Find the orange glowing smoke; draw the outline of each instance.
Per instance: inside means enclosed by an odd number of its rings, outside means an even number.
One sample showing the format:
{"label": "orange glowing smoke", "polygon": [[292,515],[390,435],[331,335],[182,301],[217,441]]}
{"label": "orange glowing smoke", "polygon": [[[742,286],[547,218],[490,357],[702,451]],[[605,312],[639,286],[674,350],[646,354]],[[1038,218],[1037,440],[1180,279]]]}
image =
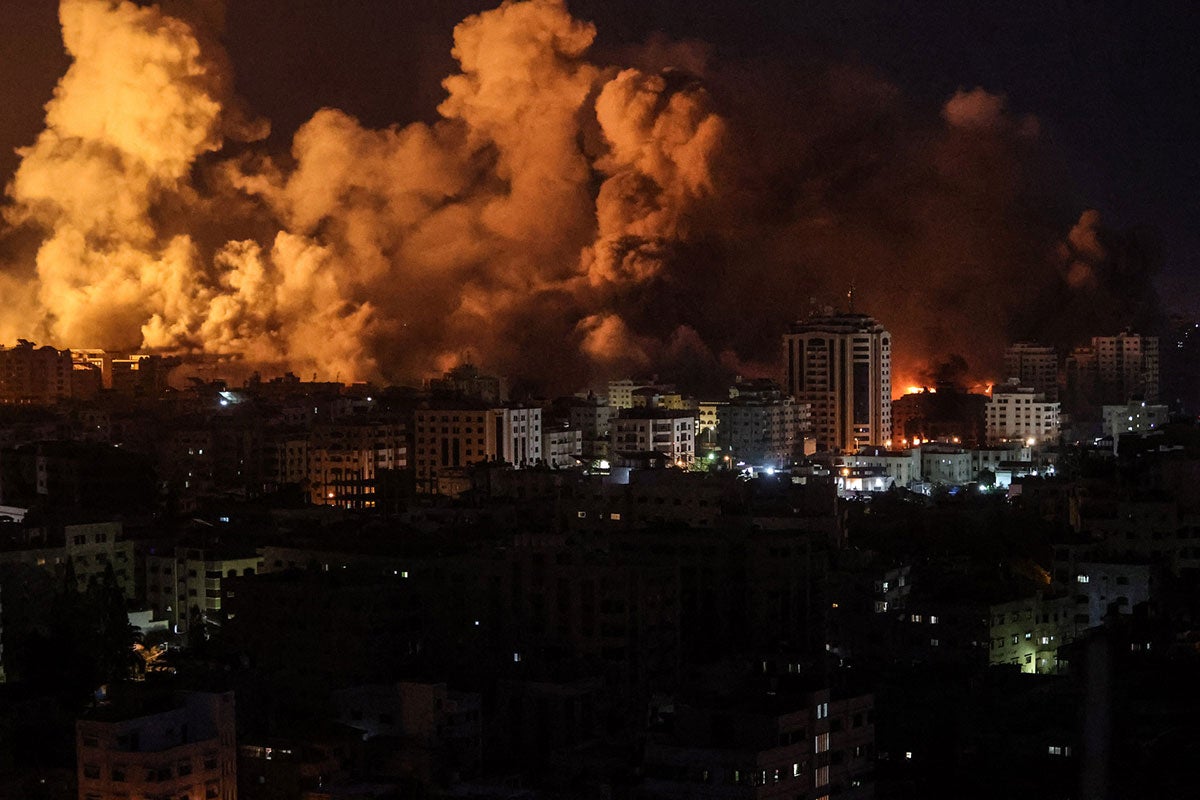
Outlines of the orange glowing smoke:
{"label": "orange glowing smoke", "polygon": [[[105,0],[61,0],[60,20],[71,63],[47,109],[46,128],[23,157],[11,187],[11,221],[44,230],[32,292],[16,281],[8,297],[23,299],[20,334],[67,346],[94,345],[240,353],[248,360],[351,381],[377,375],[381,340],[398,371],[420,372],[494,336],[493,328],[539,294],[552,293],[569,308],[603,308],[604,298],[658,273],[668,245],[686,238],[687,210],[714,191],[708,162],[723,143],[723,124],[699,86],[668,86],[662,77],[633,69],[604,71],[583,59],[596,34],[592,25],[572,18],[561,0],[514,1],[464,20],[455,30],[453,53],[462,71],[446,79],[440,123],[370,131],[339,110],[321,110],[295,134],[290,169],[263,158],[219,165],[217,185],[241,194],[227,199],[232,207],[253,201],[277,223],[274,235],[202,244],[187,233],[188,221],[221,212],[221,198],[198,197],[190,179],[227,137],[253,138],[266,132],[227,114],[229,78],[205,49],[212,41],[194,24],[153,8]],[[646,360],[620,314],[612,308],[578,318],[576,344],[594,362],[643,364]],[[599,152],[585,152],[580,143],[589,117],[602,137]],[[181,224],[161,224],[166,207],[182,213]]]}
{"label": "orange glowing smoke", "polygon": [[[1062,225],[1033,219],[1023,154],[1038,140],[1037,120],[1011,113],[1003,96],[978,88],[956,92],[934,118],[906,106],[897,88],[860,67],[838,66],[773,82],[743,66],[707,68],[702,47],[682,43],[630,49],[632,66],[605,67],[588,60],[596,28],[571,16],[562,0],[511,1],[462,21],[454,30],[455,74],[446,78],[437,122],[372,129],[337,109],[321,109],[296,131],[286,159],[249,146],[230,156],[224,144],[264,138],[268,126],[238,113],[226,59],[208,22],[116,0],[60,0],[60,22],[71,64],[46,108],[45,130],[26,148],[10,185],[5,220],[39,244],[26,260],[0,265],[1,339],[24,337],[59,346],[140,347],[240,355],[247,363],[330,379],[409,378],[441,370],[466,350],[496,370],[575,379],[689,363],[694,374],[763,373],[735,355],[752,352],[772,368],[780,330],[807,309],[810,298],[847,284],[925,286],[927,293],[863,294],[862,305],[896,333],[893,368],[909,377],[893,385],[917,387],[920,361],[945,347],[998,354],[998,334],[1040,281],[1093,291],[1105,257],[1094,215],[1084,215],[1056,255]],[[887,269],[888,281],[872,280],[866,269]]]}

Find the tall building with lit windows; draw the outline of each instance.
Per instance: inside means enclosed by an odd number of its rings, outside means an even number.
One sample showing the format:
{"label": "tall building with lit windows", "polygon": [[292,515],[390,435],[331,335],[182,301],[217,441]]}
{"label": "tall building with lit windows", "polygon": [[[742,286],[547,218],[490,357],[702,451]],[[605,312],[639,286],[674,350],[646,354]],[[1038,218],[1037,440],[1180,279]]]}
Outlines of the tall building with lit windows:
{"label": "tall building with lit windows", "polygon": [[891,336],[881,323],[867,315],[847,313],[816,316],[794,323],[784,338],[787,390],[798,402],[810,404],[812,429],[818,449],[854,452],[863,446],[886,443],[891,435]]}

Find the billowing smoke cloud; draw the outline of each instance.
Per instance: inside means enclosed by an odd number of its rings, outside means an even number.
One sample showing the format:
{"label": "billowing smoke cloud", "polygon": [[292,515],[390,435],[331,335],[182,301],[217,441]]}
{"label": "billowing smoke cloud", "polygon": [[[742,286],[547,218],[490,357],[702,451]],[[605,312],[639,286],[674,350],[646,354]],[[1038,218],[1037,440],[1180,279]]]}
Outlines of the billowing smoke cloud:
{"label": "billowing smoke cloud", "polygon": [[935,114],[914,106],[893,86],[864,69],[830,64],[789,71],[769,64],[713,64],[703,47],[655,40],[620,66],[589,61],[595,27],[572,17],[562,0],[511,1],[462,21],[453,33],[458,72],[447,78],[438,121],[372,130],[339,109],[321,109],[296,132],[286,156],[248,145],[231,155],[227,140],[253,141],[265,133],[231,98],[229,66],[211,34],[223,15],[213,0],[150,8],[112,0],[61,0],[62,35],[72,61],[47,108],[45,131],[27,148],[8,190],[10,232],[37,236],[33,267],[17,263],[0,276],[0,288],[33,324],[18,333],[63,346],[115,346],[235,354],[251,365],[331,378],[411,380],[451,365],[466,353],[489,369],[563,389],[636,369],[719,384],[732,373],[763,374],[777,369],[780,333],[788,321],[854,291],[856,308],[879,316],[894,332],[899,371],[917,376],[921,362],[959,351],[974,365],[998,359],[1006,332],[1036,337],[1029,311],[1076,298],[1120,313],[1119,284],[1138,279],[1146,248],[1129,239],[1115,250],[1097,218],[1085,214],[1071,234],[1043,161],[1037,119],[1012,113],[1005,98],[980,88],[958,91]]}

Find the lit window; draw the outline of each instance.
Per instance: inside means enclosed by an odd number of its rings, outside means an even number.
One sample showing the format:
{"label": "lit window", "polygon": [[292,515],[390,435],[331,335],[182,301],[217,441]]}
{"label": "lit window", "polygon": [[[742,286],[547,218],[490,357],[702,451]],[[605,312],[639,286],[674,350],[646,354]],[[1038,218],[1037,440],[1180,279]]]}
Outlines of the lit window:
{"label": "lit window", "polygon": [[1076,576],[1076,581],[1081,584],[1085,584],[1090,582],[1089,576],[1085,574],[1080,574]]}

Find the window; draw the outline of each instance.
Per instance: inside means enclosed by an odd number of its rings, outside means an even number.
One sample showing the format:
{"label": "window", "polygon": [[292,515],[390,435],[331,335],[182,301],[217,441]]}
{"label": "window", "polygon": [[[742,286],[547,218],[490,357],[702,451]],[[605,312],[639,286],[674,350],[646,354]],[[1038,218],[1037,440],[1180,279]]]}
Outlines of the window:
{"label": "window", "polygon": [[94,779],[99,779],[101,771],[99,766],[94,764],[85,764],[83,767],[83,774],[85,778]]}
{"label": "window", "polygon": [[818,720],[828,717],[828,702],[825,702],[817,704],[816,709],[816,717]]}
{"label": "window", "polygon": [[1086,584],[1090,582],[1090,577],[1085,574],[1077,574],[1076,579],[1077,583]]}
{"label": "window", "polygon": [[829,766],[823,766],[821,767],[817,767],[814,772],[814,787],[822,787],[829,784]]}
{"label": "window", "polygon": [[814,751],[819,754],[828,751],[830,746],[830,736],[827,732],[814,737]]}

